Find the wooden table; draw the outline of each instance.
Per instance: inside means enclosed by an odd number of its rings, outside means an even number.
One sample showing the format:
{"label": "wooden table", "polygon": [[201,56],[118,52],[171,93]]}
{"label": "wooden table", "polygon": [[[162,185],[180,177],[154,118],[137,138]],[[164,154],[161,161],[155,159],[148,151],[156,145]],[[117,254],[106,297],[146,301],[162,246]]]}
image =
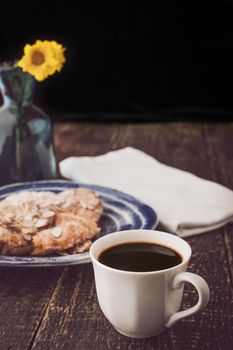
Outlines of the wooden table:
{"label": "wooden table", "polygon": [[[43,349],[47,350],[60,349],[72,350],[93,349],[101,350],[110,349],[149,349],[188,349],[233,349],[233,343],[233,229],[231,224],[220,229],[187,239],[193,250],[193,255],[188,269],[204,277],[210,286],[211,299],[207,308],[199,314],[181,321],[177,325],[158,336],[147,340],[134,340],[120,335],[110,325],[101,312],[97,301],[92,268],[90,264],[65,268],[0,268],[0,316],[0,350]],[[55,125],[55,144],[59,161],[70,155],[95,155],[130,145],[141,149],[165,163],[194,173],[199,176],[216,181],[233,189],[233,124],[201,124],[197,123],[141,124],[62,123]],[[188,284],[184,293],[183,308],[190,307],[196,300],[196,291]]]}

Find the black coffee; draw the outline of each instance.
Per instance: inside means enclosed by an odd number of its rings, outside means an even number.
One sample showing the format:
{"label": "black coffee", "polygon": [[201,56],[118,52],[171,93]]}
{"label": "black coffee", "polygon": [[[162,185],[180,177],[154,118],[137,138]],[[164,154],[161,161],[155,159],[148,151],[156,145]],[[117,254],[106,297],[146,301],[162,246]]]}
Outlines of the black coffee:
{"label": "black coffee", "polygon": [[177,265],[181,263],[182,259],[179,254],[168,247],[156,244],[144,242],[136,242],[134,243],[130,243],[117,245],[110,248],[102,252],[98,260],[103,264],[112,268],[121,270],[139,272],[143,272],[163,270]]}

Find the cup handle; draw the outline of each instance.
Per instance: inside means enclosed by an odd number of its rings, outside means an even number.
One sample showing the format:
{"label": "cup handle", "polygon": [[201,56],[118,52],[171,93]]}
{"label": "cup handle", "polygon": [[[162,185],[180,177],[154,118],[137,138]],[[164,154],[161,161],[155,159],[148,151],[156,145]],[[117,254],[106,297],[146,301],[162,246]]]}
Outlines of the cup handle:
{"label": "cup handle", "polygon": [[170,327],[174,325],[177,321],[181,319],[189,316],[192,315],[201,310],[206,306],[209,300],[210,294],[209,288],[205,280],[201,277],[200,276],[193,273],[187,272],[183,272],[176,275],[175,276],[173,280],[173,285],[172,285],[174,289],[178,289],[181,285],[181,283],[186,281],[187,282],[191,283],[196,289],[198,293],[199,297],[197,304],[192,307],[182,311],[177,312],[171,315],[168,320],[166,324],[166,327]]}

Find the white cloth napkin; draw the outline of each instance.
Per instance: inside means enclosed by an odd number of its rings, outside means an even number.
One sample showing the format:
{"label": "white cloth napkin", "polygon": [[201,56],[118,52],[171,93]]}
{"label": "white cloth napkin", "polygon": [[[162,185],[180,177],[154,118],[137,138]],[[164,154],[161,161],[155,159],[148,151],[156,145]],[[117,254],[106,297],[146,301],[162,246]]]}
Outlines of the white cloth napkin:
{"label": "white cloth napkin", "polygon": [[215,229],[233,220],[233,192],[230,190],[216,183],[202,179],[190,173],[162,164],[152,157],[143,152],[130,147],[110,152],[106,154],[93,157],[71,157],[61,161],[60,166],[61,174],[66,178],[81,182],[100,185],[114,188],[129,194],[149,205],[157,212],[160,222],[164,227],[167,230],[183,237],[201,233]]}

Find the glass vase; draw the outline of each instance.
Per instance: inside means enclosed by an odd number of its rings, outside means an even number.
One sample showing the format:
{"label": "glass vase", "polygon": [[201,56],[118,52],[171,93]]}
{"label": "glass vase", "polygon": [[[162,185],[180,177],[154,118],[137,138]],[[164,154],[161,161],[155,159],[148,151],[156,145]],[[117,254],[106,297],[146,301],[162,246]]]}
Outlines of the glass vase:
{"label": "glass vase", "polygon": [[53,145],[53,133],[51,121],[45,113],[39,108],[34,105],[32,99],[34,83],[34,78],[30,75],[24,72],[19,68],[9,64],[0,66],[0,185],[16,182],[51,179],[56,177],[56,163]]}

